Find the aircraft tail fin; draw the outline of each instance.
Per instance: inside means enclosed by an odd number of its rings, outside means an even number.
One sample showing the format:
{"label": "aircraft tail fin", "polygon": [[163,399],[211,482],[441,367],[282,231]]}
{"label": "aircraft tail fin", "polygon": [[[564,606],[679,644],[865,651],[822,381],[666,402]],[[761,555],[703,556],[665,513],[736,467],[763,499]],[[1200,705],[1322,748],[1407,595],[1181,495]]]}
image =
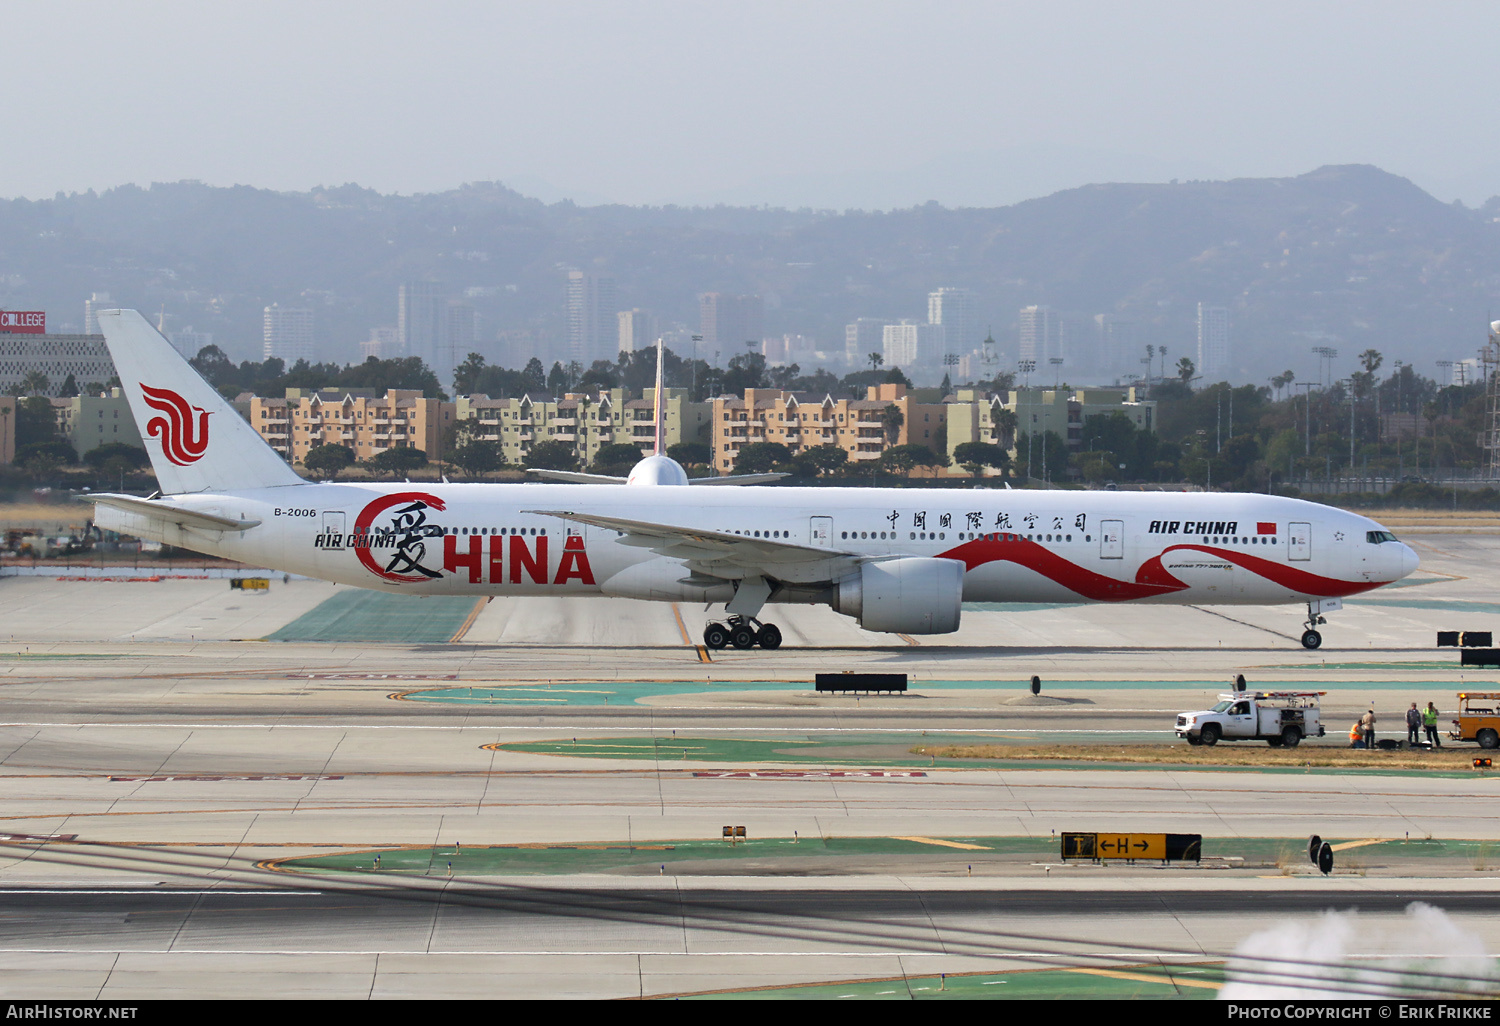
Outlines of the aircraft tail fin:
{"label": "aircraft tail fin", "polygon": [[166,494],[231,490],[298,484],[304,482],[255,430],[171,345],[139,312],[132,310],[105,310],[98,313],[99,324],[162,490]]}

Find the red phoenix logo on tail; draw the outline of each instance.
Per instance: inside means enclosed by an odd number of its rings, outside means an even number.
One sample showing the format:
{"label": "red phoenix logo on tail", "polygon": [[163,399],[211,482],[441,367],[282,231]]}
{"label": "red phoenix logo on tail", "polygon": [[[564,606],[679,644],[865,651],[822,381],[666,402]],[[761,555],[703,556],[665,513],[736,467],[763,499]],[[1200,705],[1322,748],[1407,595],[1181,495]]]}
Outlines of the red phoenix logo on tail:
{"label": "red phoenix logo on tail", "polygon": [[[192,406],[179,394],[170,390],[152,388],[140,383],[145,403],[166,417],[153,417],[146,425],[147,435],[160,436],[163,452],[170,461],[179,466],[187,466],[197,461],[205,454],[208,444],[208,412]],[[198,416],[195,424],[193,415],[196,411]]]}

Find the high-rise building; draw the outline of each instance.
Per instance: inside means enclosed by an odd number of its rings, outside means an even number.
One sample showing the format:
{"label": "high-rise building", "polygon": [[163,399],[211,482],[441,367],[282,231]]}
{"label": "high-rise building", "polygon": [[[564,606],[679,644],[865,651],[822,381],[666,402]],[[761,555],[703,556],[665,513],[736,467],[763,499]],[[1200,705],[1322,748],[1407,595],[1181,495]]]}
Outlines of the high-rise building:
{"label": "high-rise building", "polygon": [[904,319],[898,323],[885,326],[882,330],[882,350],[886,367],[911,367],[919,365],[935,366],[940,365],[945,343],[943,325],[924,324],[908,319]]}
{"label": "high-rise building", "polygon": [[1140,370],[1138,361],[1135,323],[1110,314],[1099,314],[1093,317],[1097,334],[1101,369],[1110,374],[1132,376],[1139,374]]}
{"label": "high-rise building", "polygon": [[443,365],[439,380],[444,382],[444,388],[451,381],[453,369],[463,362],[477,348],[478,316],[476,309],[469,304],[457,299],[450,299],[446,305],[445,331],[439,354],[439,363]]}
{"label": "high-rise building", "polygon": [[928,294],[928,324],[942,326],[947,352],[958,354],[968,353],[977,343],[973,330],[972,294],[967,289],[943,287]]}
{"label": "high-rise building", "polygon": [[618,309],[615,278],[582,271],[569,271],[566,294],[566,316],[569,359],[578,361],[586,368],[597,360],[613,361],[618,351]]}
{"label": "high-rise building", "polygon": [[617,313],[618,331],[618,352],[624,354],[651,347],[657,336],[654,318],[649,311],[638,309],[626,310]]}
{"label": "high-rise building", "polygon": [[402,284],[398,291],[397,343],[402,356],[417,356],[430,367],[435,368],[440,348],[446,334],[448,296],[443,284],[428,281]]}
{"label": "high-rise building", "polygon": [[185,329],[168,333],[168,338],[174,348],[186,358],[193,359],[203,348],[214,345],[214,335],[210,332],[197,332],[190,326]]}
{"label": "high-rise building", "polygon": [[1060,321],[1056,313],[1048,306],[1032,305],[1020,310],[1019,355],[1020,360],[1034,360],[1040,368],[1053,358],[1063,358]]}
{"label": "high-rise building", "polygon": [[845,359],[851,369],[859,369],[868,361],[870,353],[883,352],[883,329],[892,322],[883,319],[867,318],[857,318],[854,322],[847,324],[845,331]]}
{"label": "high-rise building", "polygon": [[112,307],[111,293],[107,292],[94,292],[89,299],[85,301],[84,322],[84,334],[89,335],[99,334],[97,315],[99,310]]}
{"label": "high-rise building", "polygon": [[293,307],[281,307],[276,303],[263,309],[263,359],[281,358],[289,368],[299,360],[313,361],[313,311],[307,308]]}
{"label": "high-rise building", "polygon": [[703,353],[721,352],[726,359],[744,351],[749,343],[756,351],[760,349],[764,331],[764,301],[759,295],[737,296],[720,293],[705,293],[699,295],[700,313],[700,333],[703,337]]}
{"label": "high-rise building", "polygon": [[1223,375],[1230,369],[1229,325],[1228,310],[1224,307],[1206,305],[1200,302],[1198,309],[1197,372],[1205,377]]}
{"label": "high-rise building", "polygon": [[360,343],[360,356],[362,361],[372,356],[378,359],[388,359],[394,357],[399,351],[398,329],[394,326],[384,326],[370,329],[369,339]]}

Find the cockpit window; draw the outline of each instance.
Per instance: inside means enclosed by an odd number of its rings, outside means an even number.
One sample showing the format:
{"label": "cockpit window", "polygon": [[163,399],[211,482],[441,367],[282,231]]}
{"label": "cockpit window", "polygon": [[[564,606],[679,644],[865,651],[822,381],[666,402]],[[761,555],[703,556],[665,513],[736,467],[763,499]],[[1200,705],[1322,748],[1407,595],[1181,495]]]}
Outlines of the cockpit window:
{"label": "cockpit window", "polygon": [[1387,542],[1396,542],[1397,539],[1393,533],[1386,531],[1367,531],[1367,543],[1377,544]]}

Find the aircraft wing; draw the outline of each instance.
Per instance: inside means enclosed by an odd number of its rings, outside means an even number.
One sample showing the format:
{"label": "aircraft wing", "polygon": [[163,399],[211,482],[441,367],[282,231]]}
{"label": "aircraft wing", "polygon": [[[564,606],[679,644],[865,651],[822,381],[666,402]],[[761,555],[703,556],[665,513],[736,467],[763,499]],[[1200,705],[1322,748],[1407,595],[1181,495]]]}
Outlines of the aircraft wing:
{"label": "aircraft wing", "polygon": [[[573,471],[530,469],[529,472],[543,478],[571,483],[600,484],[625,484],[628,478]],[[763,483],[781,479],[790,476],[779,471],[753,474],[735,475],[719,477],[689,478],[687,484],[702,486],[709,485],[745,485]]]}
{"label": "aircraft wing", "polygon": [[796,583],[830,581],[846,575],[862,563],[872,561],[872,557],[778,539],[758,538],[673,525],[561,510],[522,510],[621,533],[621,544],[647,548],[660,555],[685,560],[693,571],[727,580],[760,575]]}
{"label": "aircraft wing", "polygon": [[627,479],[623,477],[593,474],[573,471],[549,470],[528,468],[529,473],[548,479],[572,483],[597,484],[625,484]]}
{"label": "aircraft wing", "polygon": [[743,485],[763,483],[781,479],[791,475],[780,472],[759,473],[716,477],[690,478],[688,484],[698,486],[731,485]]}
{"label": "aircraft wing", "polygon": [[218,515],[181,508],[171,503],[159,502],[134,496],[109,493],[95,493],[80,497],[94,503],[181,527],[215,531],[243,531],[259,525],[261,520],[234,519]]}

